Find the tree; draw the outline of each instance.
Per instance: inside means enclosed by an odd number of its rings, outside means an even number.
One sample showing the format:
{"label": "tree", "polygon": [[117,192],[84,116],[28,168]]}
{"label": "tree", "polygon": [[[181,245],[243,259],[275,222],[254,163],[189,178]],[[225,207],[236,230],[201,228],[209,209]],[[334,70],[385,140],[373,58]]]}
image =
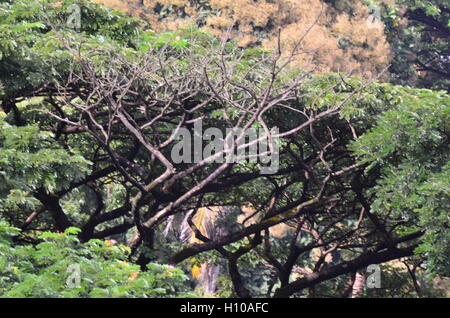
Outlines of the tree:
{"label": "tree", "polygon": [[392,63],[391,72],[396,83],[436,89],[444,89],[448,90],[450,75],[448,71],[450,60],[448,54],[450,31],[449,23],[450,19],[450,8],[447,1],[434,0],[430,1],[416,1],[402,0],[396,7],[386,6],[384,17],[388,38],[394,51],[394,58]]}
{"label": "tree", "polygon": [[126,254],[130,251],[124,246],[116,245],[114,241],[92,240],[85,244],[80,244],[75,235],[80,229],[69,228],[63,233],[44,232],[39,238],[45,241],[34,246],[28,245],[13,246],[13,238],[20,234],[19,229],[10,226],[4,222],[0,222],[0,250],[2,254],[1,263],[0,297],[41,297],[159,297],[176,296],[193,297],[195,293],[188,293],[187,278],[181,270],[166,265],[148,264],[145,272],[141,271],[138,265],[127,262]]}
{"label": "tree", "polygon": [[[189,266],[206,258],[225,263],[235,294],[240,297],[267,295],[279,297],[295,296],[348,295],[345,285],[367,266],[408,257],[420,259],[427,270],[446,275],[445,242],[448,236],[447,213],[444,209],[448,151],[448,95],[442,92],[404,88],[376,82],[376,76],[365,81],[339,73],[315,75],[309,70],[290,67],[290,63],[303,51],[294,45],[294,50],[285,53],[281,45],[274,50],[242,49],[233,41],[222,40],[193,28],[175,33],[157,34],[139,26],[139,22],[85,1],[65,1],[59,6],[40,7],[37,1],[14,1],[2,4],[8,18],[1,28],[14,32],[2,45],[1,70],[14,66],[13,75],[1,79],[1,105],[6,115],[0,135],[0,167],[5,186],[1,188],[1,218],[22,229],[26,239],[37,240],[35,232],[52,231],[64,232],[72,227],[80,228],[77,239],[87,244],[93,239],[114,239],[131,247],[129,260],[146,270],[148,263],[159,262]],[[99,17],[78,32],[65,25],[64,10],[74,2],[81,7],[82,17]],[[241,162],[213,160],[239,149],[249,150],[257,143],[265,146],[262,152],[242,152]],[[219,206],[228,212],[209,220],[215,231],[200,221],[200,210]],[[211,135],[203,139],[201,153],[194,151],[199,122]],[[258,128],[261,133],[253,140],[244,134],[251,128]],[[220,145],[211,154],[203,151],[207,146]],[[200,160],[178,160],[190,152],[190,159],[203,155]],[[181,238],[191,235],[197,239],[185,244]],[[21,51],[6,48],[20,42]],[[126,36],[118,25],[129,25]],[[273,170],[263,170],[268,163],[275,164]],[[430,222],[437,217],[443,220],[443,224]]]}

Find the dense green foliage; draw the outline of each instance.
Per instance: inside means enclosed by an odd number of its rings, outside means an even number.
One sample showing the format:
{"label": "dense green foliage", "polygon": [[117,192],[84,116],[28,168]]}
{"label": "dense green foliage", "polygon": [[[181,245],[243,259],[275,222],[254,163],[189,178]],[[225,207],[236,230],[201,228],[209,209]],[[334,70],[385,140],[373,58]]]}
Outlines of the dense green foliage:
{"label": "dense green foliage", "polygon": [[20,234],[20,230],[10,227],[6,222],[0,222],[0,265],[1,269],[0,290],[0,297],[157,297],[196,296],[192,293],[187,293],[186,277],[181,270],[166,265],[148,264],[146,271],[142,272],[138,266],[127,262],[128,247],[117,245],[110,241],[92,240],[82,245],[75,236],[80,230],[75,228],[69,228],[63,233],[45,232],[38,237],[42,242],[36,245],[13,245],[13,238]]}
{"label": "dense green foliage", "polygon": [[407,91],[396,109],[386,111],[379,118],[375,127],[363,135],[353,146],[356,155],[361,158],[361,162],[370,163],[366,170],[379,166],[381,170],[382,178],[375,187],[371,190],[376,198],[372,206],[378,215],[385,215],[392,214],[406,223],[411,225],[405,231],[425,230],[427,234],[423,237],[424,243],[417,249],[422,253],[428,253],[429,268],[446,276],[450,275],[448,266],[450,262],[449,243],[449,231],[444,229],[448,226],[449,188],[450,184],[448,155],[449,139],[450,107],[450,100],[444,92],[434,92],[427,90],[420,90],[414,95]]}
{"label": "dense green foliage", "polygon": [[395,5],[385,5],[384,13],[382,17],[386,25],[386,32],[394,54],[391,70],[393,81],[399,84],[449,90],[450,84],[450,58],[449,54],[450,40],[450,6],[448,1],[444,0],[398,0]]}

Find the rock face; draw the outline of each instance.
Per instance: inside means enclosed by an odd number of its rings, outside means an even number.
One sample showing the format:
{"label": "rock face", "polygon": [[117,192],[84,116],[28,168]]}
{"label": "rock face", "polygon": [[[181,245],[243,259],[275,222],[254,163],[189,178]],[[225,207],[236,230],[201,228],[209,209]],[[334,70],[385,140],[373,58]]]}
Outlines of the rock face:
{"label": "rock face", "polygon": [[[179,239],[184,242],[195,243],[202,243],[202,240],[198,239],[188,222],[189,218],[201,234],[209,239],[213,240],[226,235],[233,231],[230,227],[230,224],[236,223],[249,225],[259,221],[260,215],[255,215],[256,209],[249,205],[243,205],[240,209],[227,207],[215,206],[204,207],[200,208],[196,211],[191,211],[185,217],[178,216],[178,219],[172,219],[169,223],[169,227],[175,226],[180,229],[180,234]],[[217,281],[219,277],[226,269],[219,265],[207,261],[200,264],[199,265],[193,257],[192,261],[191,273],[192,277],[196,282],[196,289],[205,295],[213,295],[217,290]],[[281,223],[269,229],[271,235],[278,238],[284,237],[294,230],[287,224]],[[331,262],[332,258],[331,255],[327,255],[326,262]]]}
{"label": "rock face", "polygon": [[260,46],[266,49],[273,49],[277,47],[279,33],[282,51],[287,55],[300,39],[300,54],[296,55],[295,62],[297,66],[307,69],[315,67],[317,72],[353,72],[353,74],[371,77],[385,68],[390,60],[390,48],[384,34],[384,25],[379,19],[379,9],[367,7],[358,0],[329,1],[317,0],[280,0],[276,1],[262,0],[206,0],[200,1],[178,0],[93,0],[93,1],[143,19],[148,21],[153,29],[158,32],[173,31],[193,25],[218,36],[224,36],[230,26],[234,26],[230,35],[243,47],[251,47]]}
{"label": "rock face", "polygon": [[[202,240],[197,238],[188,221],[189,218],[201,234],[207,238],[214,240],[229,233],[227,222],[231,218],[236,219],[236,215],[240,213],[240,211],[230,209],[226,207],[213,206],[199,208],[197,211],[191,211],[182,219],[176,221],[181,229],[180,236],[181,241],[192,243],[202,243]],[[225,270],[221,266],[208,261],[198,264],[195,259],[191,259],[192,263],[191,273],[193,278],[196,282],[196,289],[201,293],[205,295],[211,295],[215,293],[217,288],[217,281],[221,272]]]}

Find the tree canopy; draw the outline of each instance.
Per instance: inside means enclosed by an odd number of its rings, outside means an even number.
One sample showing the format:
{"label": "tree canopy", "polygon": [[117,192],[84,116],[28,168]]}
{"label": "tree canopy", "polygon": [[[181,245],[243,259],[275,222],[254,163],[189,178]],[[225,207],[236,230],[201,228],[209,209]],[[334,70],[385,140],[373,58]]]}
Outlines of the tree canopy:
{"label": "tree canopy", "polygon": [[[254,1],[165,1],[137,19],[86,0],[45,1],[41,0],[8,0],[0,2],[0,264],[0,297],[193,297],[202,295],[252,297],[444,296],[446,291],[436,287],[436,279],[449,277],[449,194],[450,190],[449,139],[450,96],[446,90],[446,61],[427,59],[445,51],[445,1],[403,1],[408,27],[403,27],[404,35],[395,35],[397,8],[385,3],[384,17],[372,29],[351,27],[368,16],[360,3],[349,13],[344,5],[328,1],[322,15],[307,14],[307,23],[271,9],[278,5],[303,10],[299,1],[260,1],[257,21],[250,14]],[[381,264],[383,288],[358,291],[355,284],[371,265]],[[396,54],[389,72],[388,42],[409,46],[418,59],[403,60]],[[311,39],[321,35],[343,42],[353,39],[348,46],[338,44],[313,53]],[[409,62],[407,72],[416,72],[426,84],[400,81],[398,66]],[[196,17],[196,24],[170,31],[169,21],[182,11],[181,18]],[[257,32],[265,33],[265,41],[243,40]],[[349,73],[347,56],[352,58],[359,76]],[[220,10],[214,19],[198,10]],[[290,27],[301,31],[287,41]],[[153,19],[156,11],[161,17],[157,24]],[[249,131],[260,133],[253,141]],[[430,20],[440,24],[430,29]],[[435,39],[423,47],[427,37]]]}

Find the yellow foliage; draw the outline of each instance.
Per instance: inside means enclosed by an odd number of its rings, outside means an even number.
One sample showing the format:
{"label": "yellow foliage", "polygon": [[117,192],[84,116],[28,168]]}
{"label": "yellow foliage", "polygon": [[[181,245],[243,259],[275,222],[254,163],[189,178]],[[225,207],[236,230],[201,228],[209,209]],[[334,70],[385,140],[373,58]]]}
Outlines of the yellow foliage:
{"label": "yellow foliage", "polygon": [[113,247],[115,244],[116,243],[115,240],[105,240],[105,246],[108,247]]}
{"label": "yellow foliage", "polygon": [[[248,223],[246,223],[246,225],[258,223],[260,219],[260,215],[252,216],[256,210],[253,206],[249,205],[245,205],[241,207],[241,211],[245,214],[238,216],[237,220],[239,223],[243,223],[245,219],[249,217]],[[269,228],[269,231],[272,236],[279,238],[285,237],[292,230],[289,225],[288,225],[284,223],[281,223],[276,225]],[[279,219],[279,218],[288,216],[290,212],[288,212],[282,216],[277,216],[273,218],[277,220]]]}
{"label": "yellow foliage", "polygon": [[201,272],[201,267],[197,265],[193,265],[191,271],[192,277],[197,280],[200,278]]}
{"label": "yellow foliage", "polygon": [[206,19],[206,24],[211,27],[214,27],[226,29],[232,25],[232,21],[231,20],[221,16],[211,16]]}
{"label": "yellow foliage", "polygon": [[[307,69],[317,67],[316,72],[340,71],[370,77],[378,73],[388,65],[390,58],[390,48],[384,36],[384,25],[369,15],[369,10],[361,1],[351,0],[337,2],[336,8],[321,0],[210,0],[209,4],[213,11],[204,21],[202,29],[222,38],[228,28],[235,22],[231,37],[236,40],[241,47],[260,45],[268,49],[274,49],[277,44],[278,30],[281,29],[281,43],[283,51],[287,53],[292,49],[316,20],[320,12],[322,12],[316,24],[304,38],[300,46],[302,52],[295,57],[295,65]],[[200,9],[195,2],[184,0],[94,0],[94,1],[147,20],[155,31],[171,31],[200,23]],[[155,10],[157,5],[173,9],[162,16]]]}

